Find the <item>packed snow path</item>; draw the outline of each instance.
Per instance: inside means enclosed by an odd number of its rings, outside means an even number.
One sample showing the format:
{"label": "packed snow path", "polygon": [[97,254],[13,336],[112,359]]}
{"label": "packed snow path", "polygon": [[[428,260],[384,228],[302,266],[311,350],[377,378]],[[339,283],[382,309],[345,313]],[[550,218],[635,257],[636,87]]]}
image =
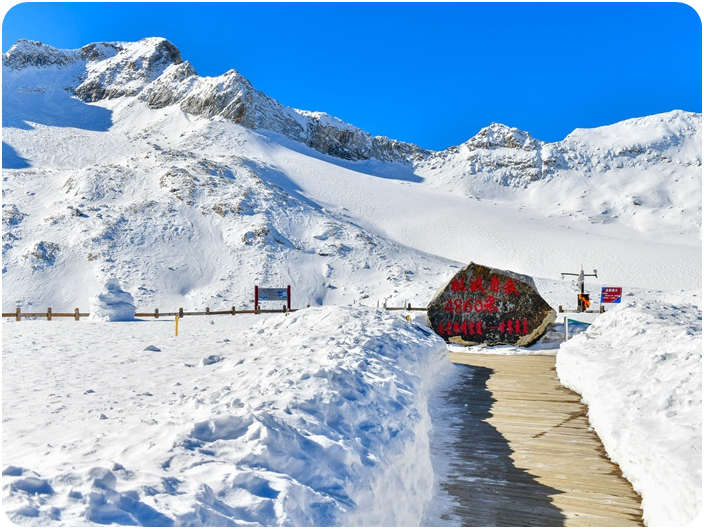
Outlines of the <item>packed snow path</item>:
{"label": "packed snow path", "polygon": [[642,526],[641,500],[616,465],[609,460],[598,437],[589,427],[586,410],[579,395],[561,386],[556,376],[554,356],[516,356],[451,353],[451,361],[472,366],[463,374],[460,382],[448,392],[446,412],[455,413],[456,417],[449,426],[454,432],[453,450],[457,456],[450,464],[448,475],[452,480],[443,487],[456,502],[448,523],[458,522],[465,526]]}

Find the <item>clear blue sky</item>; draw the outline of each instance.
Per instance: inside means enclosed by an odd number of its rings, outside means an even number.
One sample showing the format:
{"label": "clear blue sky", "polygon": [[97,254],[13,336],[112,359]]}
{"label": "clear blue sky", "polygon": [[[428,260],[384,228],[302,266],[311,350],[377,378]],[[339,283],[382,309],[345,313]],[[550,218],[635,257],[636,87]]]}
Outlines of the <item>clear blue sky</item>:
{"label": "clear blue sky", "polygon": [[288,106],[328,112],[367,131],[439,150],[463,142],[494,121],[517,127],[544,141],[559,141],[577,127],[596,127],[629,118],[678,109],[702,112],[702,26],[698,14],[688,5],[675,3],[313,3],[25,3],[14,6],[5,15],[2,28],[3,52],[21,37],[36,40],[61,48],[77,48],[95,41],[131,41],[150,36],[163,36],[175,44],[200,75],[215,76],[234,68],[250,80],[254,86]]}

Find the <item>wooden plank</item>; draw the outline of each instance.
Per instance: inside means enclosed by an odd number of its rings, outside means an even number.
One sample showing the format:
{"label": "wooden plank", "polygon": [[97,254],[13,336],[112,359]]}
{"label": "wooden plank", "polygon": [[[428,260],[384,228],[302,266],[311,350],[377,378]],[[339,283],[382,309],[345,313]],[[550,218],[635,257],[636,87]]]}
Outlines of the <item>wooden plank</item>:
{"label": "wooden plank", "polygon": [[454,478],[443,487],[459,502],[453,513],[463,525],[482,526],[643,526],[641,499],[614,463],[610,461],[596,433],[589,428],[586,406],[581,402],[581,397],[561,386],[556,376],[554,355],[516,356],[450,353],[452,362],[474,366],[465,380],[466,388],[455,390],[451,397],[468,415],[456,417],[459,434],[468,436],[453,447],[462,463],[453,468]]}

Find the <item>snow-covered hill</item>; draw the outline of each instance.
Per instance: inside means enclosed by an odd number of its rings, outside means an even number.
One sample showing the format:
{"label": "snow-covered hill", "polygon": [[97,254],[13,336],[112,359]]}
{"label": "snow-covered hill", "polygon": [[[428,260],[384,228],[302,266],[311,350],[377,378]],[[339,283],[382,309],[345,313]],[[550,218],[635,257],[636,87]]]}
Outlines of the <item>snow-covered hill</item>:
{"label": "snow-covered hill", "polygon": [[[293,286],[293,306],[328,305],[425,304],[461,265],[471,261],[535,276],[540,292],[551,305],[574,306],[576,287],[558,274],[597,267],[600,276],[586,286],[596,299],[599,285],[624,286],[624,303],[559,352],[561,377],[590,401],[590,419],[644,500],[646,522],[686,523],[701,505],[701,115],[677,111],[572,133],[561,142],[544,143],[519,130],[494,123],[463,144],[438,153],[370,134],[326,114],[288,108],[258,91],[236,71],[205,79],[165,39],[153,38],[134,43],[94,43],[75,51],[21,40],[3,56],[3,204],[2,311],[87,308],[109,278],[117,278],[140,310],[251,307],[253,286]],[[3,322],[3,507],[13,522],[26,524],[263,525],[439,525],[453,522],[451,499],[440,490],[449,452],[435,453],[432,431],[444,412],[427,404],[431,388],[454,380],[443,342],[415,320],[365,307],[325,307],[283,315],[185,319],[178,338],[168,320],[113,324],[89,321]],[[613,403],[636,431],[669,435],[628,436]],[[539,352],[552,355],[559,343],[555,329]],[[525,354],[507,346],[494,353]]]}
{"label": "snow-covered hill", "polygon": [[77,50],[59,50],[33,41],[19,41],[3,57],[3,310],[83,307],[108,277],[117,276],[142,308],[250,306],[254,284],[294,286],[294,306],[327,303],[426,303],[458,264],[473,261],[552,279],[581,265],[598,268],[606,282],[660,289],[698,289],[701,276],[701,115],[677,111],[570,134],[563,142],[546,144],[519,130],[494,123],[464,144],[436,153],[386,138],[374,137],[327,114],[289,109],[260,92],[234,70],[213,78],[201,77],[166,39],[150,38],[134,43],[94,43]]}

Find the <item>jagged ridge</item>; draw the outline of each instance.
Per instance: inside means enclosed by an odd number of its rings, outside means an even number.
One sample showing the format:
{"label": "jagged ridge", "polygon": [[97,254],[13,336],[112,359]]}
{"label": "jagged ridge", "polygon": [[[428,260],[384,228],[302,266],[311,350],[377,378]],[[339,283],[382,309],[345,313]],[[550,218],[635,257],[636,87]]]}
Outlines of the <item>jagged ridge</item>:
{"label": "jagged ridge", "polygon": [[182,61],[179,50],[164,38],[147,38],[135,43],[94,43],[77,50],[59,50],[41,43],[25,40],[18,41],[3,57],[3,65],[13,69],[58,66],[85,61],[85,72],[79,85],[73,88],[75,95],[85,102],[93,102],[125,96],[138,96],[154,109],[177,104],[186,112],[205,117],[219,116],[251,129],[272,131],[305,144],[325,154],[348,160],[364,160],[372,158],[392,162],[412,163],[427,157],[431,152],[414,145],[372,135],[323,113],[314,113],[288,108],[254,88],[248,80],[233,69],[218,77],[200,77],[190,63]]}

